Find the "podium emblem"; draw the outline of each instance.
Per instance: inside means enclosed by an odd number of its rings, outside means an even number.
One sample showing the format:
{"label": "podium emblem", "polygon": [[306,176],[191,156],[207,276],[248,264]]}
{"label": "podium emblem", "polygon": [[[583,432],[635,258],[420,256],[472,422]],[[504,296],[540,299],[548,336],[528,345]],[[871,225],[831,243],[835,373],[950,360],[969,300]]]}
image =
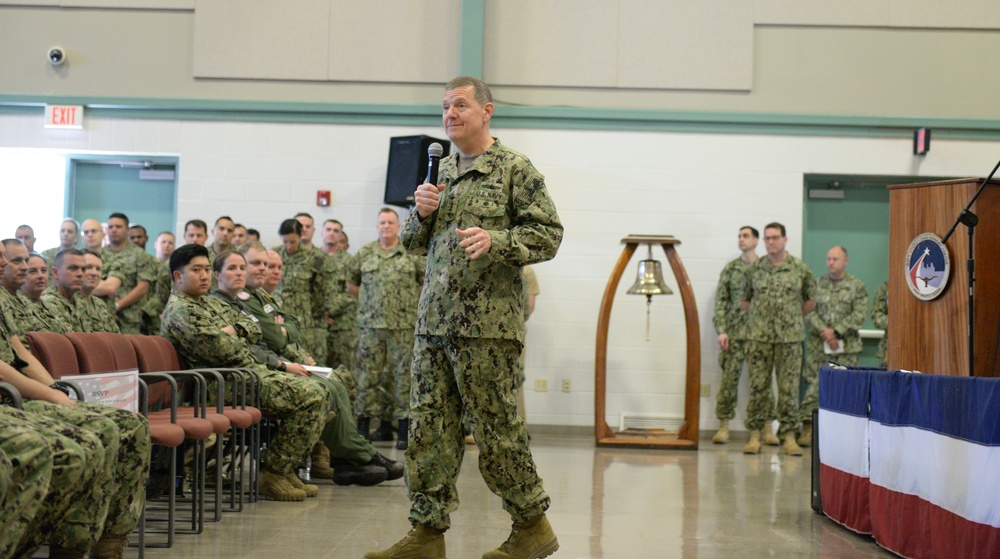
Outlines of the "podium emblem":
{"label": "podium emblem", "polygon": [[950,259],[948,250],[939,237],[932,233],[924,233],[917,236],[910,244],[905,257],[905,268],[906,282],[912,294],[920,300],[933,300],[941,294],[947,285],[951,270]]}

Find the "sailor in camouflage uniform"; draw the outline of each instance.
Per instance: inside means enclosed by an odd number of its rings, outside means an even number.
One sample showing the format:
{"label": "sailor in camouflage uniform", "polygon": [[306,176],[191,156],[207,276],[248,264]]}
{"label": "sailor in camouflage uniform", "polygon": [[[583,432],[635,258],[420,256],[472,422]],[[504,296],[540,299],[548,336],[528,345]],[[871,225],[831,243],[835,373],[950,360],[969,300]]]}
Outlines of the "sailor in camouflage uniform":
{"label": "sailor in camouflage uniform", "polygon": [[[812,413],[818,406],[818,371],[829,360],[844,366],[857,366],[863,346],[859,331],[865,321],[868,304],[867,290],[861,280],[847,272],[848,257],[846,249],[840,246],[833,246],[826,255],[827,274],[816,281],[815,298],[816,308],[804,318],[809,334],[806,346],[806,358],[802,373],[807,389],[800,407],[801,434],[798,440],[799,446],[812,446]],[[834,353],[826,354],[826,346]]]}
{"label": "sailor in camouflage uniform", "polygon": [[78,315],[84,332],[102,332],[121,333],[118,324],[106,301],[93,295],[93,291],[101,282],[103,271],[103,262],[100,256],[90,249],[83,249],[86,262],[83,287],[76,297]]}
{"label": "sailor in camouflage uniform", "polygon": [[[28,401],[24,404],[25,410],[78,427],[95,436],[104,452],[90,444],[91,435],[80,435],[73,429],[60,431],[65,435],[73,437],[77,444],[90,446],[93,459],[87,464],[97,472],[64,482],[73,487],[83,484],[94,489],[93,493],[70,500],[65,506],[70,508],[65,519],[51,530],[38,532],[39,541],[50,534],[53,546],[68,550],[50,557],[82,557],[81,553],[96,545],[95,554],[100,557],[121,557],[128,535],[135,527],[143,510],[151,447],[149,426],[145,418],[133,413],[105,406],[81,402],[73,403],[61,392],[51,387],[55,382],[52,376],[24,346],[14,333],[13,320],[6,311],[0,311],[0,359],[5,365],[0,368],[0,376],[15,386]],[[52,487],[58,488],[54,479]]]}
{"label": "sailor in camouflage uniform", "polygon": [[872,303],[871,314],[873,324],[875,328],[881,329],[885,332],[878,345],[877,354],[881,367],[887,367],[888,313],[888,281],[885,281],[876,291]]}
{"label": "sailor in camouflage uniform", "polygon": [[85,331],[80,316],[77,300],[77,295],[82,289],[87,266],[86,258],[83,252],[77,249],[66,249],[57,253],[53,265],[53,278],[51,283],[41,295],[43,301],[53,314],[55,319],[47,330],[55,333],[80,332]]}
{"label": "sailor in camouflage uniform", "polygon": [[[60,456],[61,464],[54,463],[55,452],[48,441],[55,440],[56,433],[43,432],[40,425],[32,421],[30,414],[12,407],[0,405],[0,493],[0,557],[29,557],[36,546],[29,544],[35,537],[30,537],[19,545],[23,538],[31,535],[26,533],[28,528],[41,513],[42,520],[50,511],[44,509],[55,467],[61,468],[60,477],[68,470],[76,475],[82,474],[85,459],[83,451],[70,439],[55,444],[64,448],[72,446],[75,452],[69,451]],[[68,492],[69,482],[64,490]]]}
{"label": "sailor in camouflage uniform", "polygon": [[76,220],[66,219],[61,224],[59,233],[60,245],[40,252],[50,267],[50,276],[56,254],[61,250],[73,248],[79,248],[80,234],[79,235],[80,227]]}
{"label": "sailor in camouflage uniform", "polygon": [[265,453],[260,490],[273,499],[299,501],[319,493],[316,486],[302,484],[293,471],[319,438],[329,409],[327,393],[321,386],[305,377],[268,368],[255,360],[249,346],[260,336],[260,330],[248,328],[238,320],[234,311],[217,300],[208,297],[211,269],[207,256],[207,248],[190,243],[175,250],[170,259],[175,286],[163,315],[161,335],[169,339],[191,368],[208,367],[249,368],[260,374],[262,381],[261,401],[263,412],[279,417],[281,429]]}
{"label": "sailor in camouflage uniform", "polygon": [[748,418],[746,423],[751,432],[751,439],[744,448],[744,453],[755,454],[760,452],[760,433],[765,421],[771,420],[767,401],[761,397],[765,386],[769,385],[773,369],[778,388],[777,414],[780,422],[779,437],[784,438],[784,451],[790,455],[801,455],[802,451],[794,439],[798,428],[798,403],[804,333],[803,317],[814,307],[814,293],[815,285],[812,272],[802,261],[785,252],[787,240],[784,225],[770,222],[765,228],[765,245],[768,257],[759,259],[748,269],[742,297],[743,306],[749,310],[748,334],[751,341],[748,359],[751,390],[747,411]]}
{"label": "sailor in camouflage uniform", "polygon": [[124,214],[114,213],[109,217],[107,226],[109,245],[102,251],[105,279],[93,292],[96,296],[109,298],[114,309],[122,333],[131,334],[143,334],[143,301],[156,277],[155,266],[151,260],[152,256],[128,241],[128,218]]}
{"label": "sailor in camouflage uniform", "polygon": [[353,256],[346,251],[340,248],[343,235],[342,225],[338,220],[329,219],[324,223],[323,234],[324,243],[321,250],[327,254],[327,274],[330,279],[330,292],[326,298],[329,312],[328,329],[328,347],[327,365],[333,368],[343,365],[352,371],[356,371],[358,297],[356,292],[352,293],[348,287],[348,275],[352,265]]}
{"label": "sailor in camouflage uniform", "polygon": [[[723,372],[716,404],[716,414],[721,427],[713,437],[713,443],[724,444],[729,441],[729,423],[735,416],[739,380],[747,352],[747,312],[740,304],[747,270],[757,259],[756,249],[759,237],[758,230],[749,226],[743,226],[738,233],[738,246],[742,253],[740,257],[729,262],[722,270],[716,292],[713,320],[720,348],[719,362]],[[778,439],[773,435],[770,418],[763,425],[763,443],[773,445],[779,444]],[[763,400],[768,411],[774,408],[771,383],[767,382],[763,393],[757,396]],[[773,410],[768,416],[773,419]]]}
{"label": "sailor in camouflage uniform", "polygon": [[[225,262],[217,259],[213,267],[219,286],[209,295],[225,304],[238,315],[234,320],[240,321],[246,330],[261,333],[250,348],[256,362],[274,370],[284,370],[294,374],[311,375],[302,364],[312,364],[307,353],[295,343],[298,331],[295,318],[282,312],[279,305],[260,288],[267,274],[267,251],[259,242],[248,243],[243,254],[234,252],[226,253]],[[349,387],[353,388],[353,376],[349,371],[341,367],[334,371],[329,378],[309,376],[327,391],[331,404],[332,417],[327,421],[320,439],[313,447],[312,476],[322,479],[332,479],[338,484],[349,485],[355,482],[368,485],[402,477],[404,465],[384,458],[354,427],[354,415],[348,394]],[[333,460],[348,463],[336,469],[342,474],[338,476],[331,464]]]}
{"label": "sailor in camouflage uniform", "polygon": [[0,288],[0,304],[11,314],[14,333],[23,339],[27,332],[47,330],[54,318],[47,308],[30,300],[23,290],[26,283],[31,270],[33,282],[47,282],[47,272],[42,257],[34,255],[34,266],[29,265],[30,257],[24,244],[19,239],[7,239],[0,243],[4,246],[0,251],[6,257],[6,265],[2,277],[2,288]]}
{"label": "sailor in camouflage uniform", "polygon": [[359,405],[359,430],[367,434],[369,418],[380,419],[379,430],[371,434],[372,440],[392,440],[392,420],[398,421],[398,449],[406,450],[409,409],[410,374],[418,300],[426,266],[426,257],[409,254],[399,243],[399,226],[398,214],[390,208],[382,208],[378,215],[378,231],[379,239],[362,247],[354,258],[348,282],[359,288],[358,323],[358,359],[360,374]]}
{"label": "sailor in camouflage uniform", "polygon": [[507,148],[490,135],[489,123],[494,107],[488,86],[478,79],[465,77],[450,81],[442,103],[444,127],[458,150],[441,162],[440,185],[421,184],[415,194],[415,208],[403,225],[401,242],[410,254],[427,254],[428,262],[418,313],[411,382],[410,445],[406,453],[411,534],[387,550],[365,554],[366,559],[445,556],[444,533],[450,526],[450,513],[458,507],[456,481],[464,453],[463,412],[469,413],[480,452],[479,468],[489,488],[500,497],[514,524],[510,537],[497,549],[486,553],[483,559],[542,558],[558,549],[558,541],[544,514],[550,504],[532,457],[524,424],[517,411],[516,380],[524,334],[521,267],[554,258],[564,231],[542,176],[525,156]]}
{"label": "sailor in camouflage uniform", "polygon": [[326,296],[330,292],[329,277],[326,273],[326,255],[316,248],[305,248],[300,246],[302,226],[300,222],[294,219],[287,219],[279,226],[279,234],[282,239],[282,246],[276,249],[283,262],[283,278],[278,288],[277,297],[283,302],[285,310],[299,318],[303,339],[302,344],[317,363],[326,363]]}

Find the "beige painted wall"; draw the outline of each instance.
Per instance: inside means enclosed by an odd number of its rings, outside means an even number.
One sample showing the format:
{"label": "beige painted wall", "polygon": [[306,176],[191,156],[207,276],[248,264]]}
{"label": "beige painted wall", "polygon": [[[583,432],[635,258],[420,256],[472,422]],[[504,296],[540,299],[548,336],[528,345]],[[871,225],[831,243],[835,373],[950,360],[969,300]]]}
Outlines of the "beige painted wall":
{"label": "beige painted wall", "polygon": [[[593,108],[628,108],[687,111],[984,118],[1000,118],[995,92],[1000,88],[1000,74],[989,71],[1000,54],[1000,31],[862,27],[758,26],[754,27],[752,91],[718,91],[498,86],[494,94],[502,102],[539,106],[571,106]],[[114,97],[189,100],[217,99],[277,102],[407,104],[437,104],[440,98],[440,85],[193,78],[194,12],[181,10],[143,11],[0,6],[0,95]],[[61,45],[69,54],[69,63],[54,69],[43,57],[52,45]]]}

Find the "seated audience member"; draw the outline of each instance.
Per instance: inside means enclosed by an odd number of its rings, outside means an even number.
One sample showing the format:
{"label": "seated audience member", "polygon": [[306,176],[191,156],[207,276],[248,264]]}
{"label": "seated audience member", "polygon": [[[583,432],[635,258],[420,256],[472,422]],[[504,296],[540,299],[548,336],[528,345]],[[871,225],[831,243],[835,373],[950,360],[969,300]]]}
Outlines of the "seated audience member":
{"label": "seated audience member", "polygon": [[[14,321],[15,334],[22,336],[27,332],[45,330],[52,317],[44,307],[36,305],[22,289],[28,280],[29,264],[29,255],[25,246],[17,239],[7,239],[2,242],[3,248],[0,248],[0,255],[5,258],[6,265],[0,282],[4,288],[0,290],[0,304],[7,309]],[[40,281],[47,281],[47,270],[41,257],[36,256],[32,277],[32,294]]]}
{"label": "seated audience member", "polygon": [[[15,332],[14,320],[4,306],[0,311],[0,378],[16,387],[25,399],[24,410],[67,423],[90,433],[76,440],[79,445],[93,439],[96,475],[91,479],[78,477],[64,483],[71,488],[91,488],[95,491],[66,501],[71,512],[50,530],[32,530],[30,537],[39,539],[29,547],[49,536],[52,548],[50,558],[82,558],[91,547],[94,558],[120,558],[127,543],[126,537],[136,526],[143,507],[151,447],[149,427],[145,419],[137,414],[105,406],[69,400],[65,393],[52,387],[55,383],[53,377],[25,347]],[[0,257],[0,266],[6,266],[6,260]],[[69,429],[62,434],[71,434]]]}
{"label": "seated audience member", "polygon": [[92,294],[94,290],[100,282],[103,274],[103,262],[99,254],[89,249],[84,249],[83,252],[86,264],[84,270],[84,277],[82,287],[76,298],[77,310],[83,332],[104,332],[121,333],[117,323],[106,301]]}
{"label": "seated audience member", "polygon": [[275,300],[281,305],[283,302],[280,296],[275,294],[276,289],[283,279],[283,262],[281,256],[276,251],[268,250],[268,273],[262,286],[265,291]]}
{"label": "seated audience member", "polygon": [[318,487],[302,483],[293,471],[319,439],[329,410],[329,401],[325,391],[315,382],[290,372],[275,371],[257,363],[249,348],[254,333],[233,316],[231,309],[209,297],[211,266],[208,259],[208,251],[203,245],[189,244],[176,249],[170,257],[170,266],[174,288],[163,314],[161,334],[173,343],[178,352],[192,368],[215,367],[247,368],[256,371],[262,378],[261,405],[264,412],[280,418],[280,430],[265,453],[260,489],[264,495],[276,500],[299,501],[318,494]]}
{"label": "seated audience member", "polygon": [[246,232],[246,237],[245,241],[248,242],[252,241],[256,242],[260,242],[260,234],[258,230],[252,228],[248,228]]}
{"label": "seated audience member", "polygon": [[40,297],[55,318],[46,331],[60,333],[85,331],[78,308],[77,296],[83,287],[85,271],[87,267],[86,257],[83,252],[77,249],[66,249],[57,253],[52,267],[53,271],[53,280]]}
{"label": "seated audience member", "polygon": [[[247,329],[261,332],[251,349],[257,362],[276,370],[286,371],[305,376],[310,374],[301,364],[312,359],[294,341],[296,319],[282,312],[278,304],[259,288],[267,274],[267,251],[260,243],[250,243],[245,256],[236,252],[222,253],[213,265],[219,286],[210,295],[231,308],[237,320],[244,320]],[[326,389],[332,399],[335,417],[327,423],[320,441],[313,448],[313,474],[343,485],[355,484],[374,485],[386,479],[397,479],[403,475],[404,465],[381,456],[369,441],[357,431],[353,421],[354,415],[344,380],[353,381],[351,371],[340,369],[330,378],[312,377]]]}
{"label": "seated audience member", "polygon": [[150,333],[143,328],[142,304],[156,276],[152,257],[143,250],[129,242],[128,237],[129,220],[125,214],[115,212],[108,217],[107,230],[109,243],[101,255],[105,265],[105,279],[93,290],[96,295],[107,298],[112,302],[120,329],[123,333],[134,334]]}

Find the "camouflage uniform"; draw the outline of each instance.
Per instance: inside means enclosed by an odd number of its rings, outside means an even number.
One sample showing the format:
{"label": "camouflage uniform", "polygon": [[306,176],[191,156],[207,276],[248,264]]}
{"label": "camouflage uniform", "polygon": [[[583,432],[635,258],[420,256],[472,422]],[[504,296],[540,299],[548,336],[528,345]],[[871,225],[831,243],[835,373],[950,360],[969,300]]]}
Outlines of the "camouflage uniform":
{"label": "camouflage uniform", "polygon": [[302,330],[302,344],[309,352],[317,363],[326,363],[326,333],[325,314],[327,310],[326,298],[330,291],[330,278],[326,271],[326,254],[319,249],[302,247],[294,254],[289,254],[283,246],[275,249],[281,257],[284,267],[282,282],[275,291],[278,297],[283,301],[286,312],[297,316]]}
{"label": "camouflage uniform", "polygon": [[[807,390],[800,406],[800,421],[812,421],[812,411],[818,407],[818,376],[819,368],[831,360],[845,366],[857,366],[863,345],[858,331],[864,323],[867,313],[868,299],[866,287],[858,278],[850,274],[846,274],[839,282],[833,282],[827,274],[816,281],[815,295],[816,307],[805,318],[806,327],[810,335],[807,340],[806,349],[806,358],[802,373],[802,377],[806,384]],[[828,327],[833,328],[843,349],[842,353],[826,356],[823,342],[819,335],[821,330]]]}
{"label": "camouflage uniform", "polygon": [[427,257],[411,255],[399,244],[387,251],[381,248],[379,242],[375,241],[362,247],[354,258],[348,281],[359,287],[358,317],[359,415],[386,421],[409,418],[410,372],[418,301]]}
{"label": "camouflage uniform", "polygon": [[[330,451],[332,457],[363,464],[372,459],[377,451],[355,428],[348,387],[340,381],[345,378],[352,381],[353,377],[349,371],[343,369],[328,379],[316,376],[309,377],[325,390],[330,400],[335,417],[325,425],[320,439]],[[285,353],[281,353],[274,347],[295,348],[296,344],[286,343],[280,326],[273,321],[275,316],[284,315],[264,291],[259,289],[252,293],[244,290],[234,299],[224,292],[214,290],[211,296],[251,321],[253,325],[261,330],[262,335],[251,349],[255,359],[258,363],[276,370],[279,361],[296,363],[301,361],[288,358]],[[279,345],[272,346],[273,341]]]}
{"label": "camouflage uniform", "polygon": [[[480,453],[480,471],[491,490],[502,498],[504,508],[519,523],[544,513],[550,504],[528,447],[527,434],[517,410],[515,382],[524,333],[520,267],[554,258],[564,231],[542,176],[526,158],[496,142],[460,174],[457,153],[441,161],[440,182],[445,184],[437,210],[422,222],[414,211],[403,224],[401,240],[408,253],[428,255],[425,284],[419,301],[411,383],[409,447],[406,454],[411,523],[447,530],[458,500],[455,484],[465,450],[462,426],[463,409],[471,416]],[[455,230],[476,226],[490,232],[491,250],[474,261],[468,257]]]}
{"label": "camouflage uniform", "polygon": [[[54,511],[46,508],[46,499],[50,494],[50,484],[55,468],[60,468],[59,476],[66,479],[65,470],[73,473],[67,481],[83,474],[84,456],[82,449],[70,440],[58,441],[59,435],[53,432],[44,432],[42,426],[32,421],[30,414],[7,406],[0,406],[0,453],[3,457],[3,467],[0,478],[4,483],[0,511],[0,557],[30,556],[36,545],[30,545],[36,537],[27,531],[29,526],[36,522],[40,523]],[[53,462],[57,453],[48,441],[52,442],[62,450],[59,464]],[[68,495],[73,484],[67,483],[64,487],[54,489]],[[60,500],[54,493],[51,501]],[[28,538],[23,544],[18,545],[21,539]]]}
{"label": "camouflage uniform", "polygon": [[47,331],[49,322],[53,321],[53,315],[43,306],[37,305],[20,291],[11,294],[5,289],[0,286],[0,304],[10,313],[12,320],[12,330],[24,343],[26,333],[36,331]]}
{"label": "camouflage uniform", "polygon": [[[128,243],[117,252],[112,252],[108,246],[102,252],[102,258],[105,262],[106,277],[116,277],[122,282],[111,301],[116,301],[124,297],[137,286],[139,281],[145,281],[149,283],[151,290],[156,278],[156,271],[150,260],[150,255],[135,245]],[[141,334],[143,321],[143,301],[141,300],[116,312],[120,331],[126,334]],[[107,261],[103,256],[109,255]]]}
{"label": "camouflage uniform", "polygon": [[120,329],[112,311],[104,299],[94,296],[86,296],[81,293],[76,296],[76,302],[82,328],[83,332],[104,332],[121,333]]}
{"label": "camouflage uniform", "polygon": [[778,434],[783,438],[787,432],[796,432],[798,428],[798,410],[799,382],[802,365],[802,344],[804,337],[802,304],[813,299],[815,285],[812,272],[802,261],[788,253],[780,265],[774,267],[767,257],[760,258],[748,268],[742,299],[750,302],[748,329],[749,345],[748,368],[751,389],[746,424],[750,430],[761,430],[771,414],[765,399],[760,397],[769,383],[773,368],[778,388],[777,414],[781,423]]}
{"label": "camouflage uniform", "polygon": [[148,265],[154,270],[155,278],[150,284],[148,292],[141,301],[143,334],[158,335],[160,328],[160,318],[170,293],[172,282],[169,270],[169,261],[160,261],[148,254]]}
{"label": "camouflage uniform", "polygon": [[[93,459],[93,467],[98,471],[90,478],[72,478],[58,481],[53,477],[51,488],[60,489],[60,483],[66,483],[71,487],[91,487],[95,489],[92,497],[79,497],[68,503],[69,510],[64,519],[52,530],[39,531],[37,537],[42,538],[51,533],[51,544],[71,549],[85,550],[94,544],[101,535],[126,536],[134,529],[143,510],[146,485],[148,478],[151,442],[148,422],[142,416],[101,405],[78,402],[75,407],[61,406],[39,401],[29,401],[24,404],[25,410],[75,427],[59,430],[54,422],[52,429],[72,438],[80,445],[94,449],[86,454]],[[12,334],[9,313],[2,312],[0,322],[0,360],[13,366],[15,362],[15,352],[9,341]],[[91,441],[93,435],[97,439],[96,448]],[[80,430],[87,432],[81,436]]]}
{"label": "camouflage uniform", "polygon": [[885,330],[885,333],[879,343],[877,351],[877,356],[882,367],[887,367],[888,311],[888,281],[886,281],[876,290],[872,304],[871,313],[873,325],[879,329]]}
{"label": "camouflage uniform", "polygon": [[352,264],[353,257],[345,251],[339,251],[327,256],[331,291],[327,298],[332,325],[328,325],[327,365],[333,368],[342,365],[353,371],[357,371],[356,362],[358,325],[357,321],[358,307],[358,299],[347,290],[347,276]]}
{"label": "camouflage uniform", "polygon": [[68,332],[83,332],[84,330],[77,303],[78,296],[74,293],[72,298],[66,298],[54,283],[46,288],[41,295],[41,299],[53,316],[55,320],[48,326],[47,331],[64,334]]}
{"label": "camouflage uniform", "polygon": [[326,392],[318,385],[306,378],[271,370],[254,359],[249,347],[260,337],[260,330],[240,328],[240,336],[232,336],[220,329],[240,321],[238,313],[215,299],[203,297],[198,300],[174,289],[164,311],[160,334],[171,341],[185,361],[193,368],[227,367],[252,369],[260,374],[262,379],[261,403],[263,411],[280,419],[282,428],[267,450],[264,460],[265,467],[270,471],[281,474],[290,473],[309,452],[319,437],[329,408]]}
{"label": "camouflage uniform", "polygon": [[[728,420],[734,419],[739,380],[748,349],[748,313],[740,305],[748,265],[739,257],[725,265],[720,275],[716,293],[713,322],[717,334],[727,334],[729,338],[729,350],[720,350],[719,361],[723,373],[716,403],[716,418]],[[760,387],[764,390],[756,396],[761,401],[769,419],[774,417],[774,402],[769,374],[766,382]]]}

